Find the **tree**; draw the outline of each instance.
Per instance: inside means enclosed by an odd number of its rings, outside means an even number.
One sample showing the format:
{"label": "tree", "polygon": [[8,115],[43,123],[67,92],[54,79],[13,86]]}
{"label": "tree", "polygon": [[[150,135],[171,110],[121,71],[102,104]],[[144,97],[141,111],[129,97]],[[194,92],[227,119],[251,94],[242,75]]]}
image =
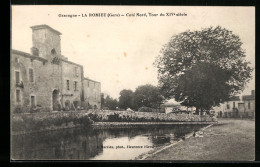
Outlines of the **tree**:
{"label": "tree", "polygon": [[119,103],[119,107],[123,109],[132,108],[133,98],[133,92],[132,90],[128,90],[124,89],[120,92]]}
{"label": "tree", "polygon": [[153,86],[149,84],[145,84],[147,85],[144,85],[137,87],[134,93],[133,103],[136,110],[141,107],[147,107],[158,108],[164,99],[164,98],[161,94],[158,87]]}
{"label": "tree", "polygon": [[116,107],[118,107],[118,103],[117,99],[113,99],[112,97],[108,96],[104,99],[104,107],[107,107],[111,110],[116,110]]}
{"label": "tree", "polygon": [[219,26],[202,29],[201,31],[187,31],[173,36],[170,40],[168,44],[164,46],[155,62],[158,69],[159,86],[164,95],[167,99],[174,98],[178,101],[182,101],[182,104],[186,106],[193,106],[197,109],[204,110],[217,105],[222,102],[226,101],[232,96],[240,92],[244,89],[245,85],[252,78],[251,73],[253,69],[249,66],[250,62],[245,61],[245,52],[242,48],[242,43],[239,37],[228,30]]}

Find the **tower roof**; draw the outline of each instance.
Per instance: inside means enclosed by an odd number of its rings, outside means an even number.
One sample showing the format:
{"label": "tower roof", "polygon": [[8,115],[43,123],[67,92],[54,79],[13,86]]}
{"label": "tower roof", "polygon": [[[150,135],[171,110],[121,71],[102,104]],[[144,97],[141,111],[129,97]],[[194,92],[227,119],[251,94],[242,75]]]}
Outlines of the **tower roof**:
{"label": "tower roof", "polygon": [[44,29],[48,29],[55,33],[59,35],[61,35],[61,33],[60,32],[45,24],[43,24],[41,25],[32,26],[29,28],[32,28],[32,30]]}

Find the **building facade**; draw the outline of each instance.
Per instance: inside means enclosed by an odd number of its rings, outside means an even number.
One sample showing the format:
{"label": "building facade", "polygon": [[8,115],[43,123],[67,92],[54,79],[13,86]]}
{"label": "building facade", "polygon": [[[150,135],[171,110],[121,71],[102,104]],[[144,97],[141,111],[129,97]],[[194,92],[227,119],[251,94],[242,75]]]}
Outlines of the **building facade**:
{"label": "building facade", "polygon": [[84,78],[84,87],[85,101],[87,102],[88,106],[91,106],[91,108],[96,109],[96,108],[101,109],[101,83],[90,79],[88,78]]}
{"label": "building facade", "polygon": [[242,98],[239,96],[235,96],[230,99],[231,100],[221,104],[219,105],[221,106],[214,107],[214,109],[218,115],[218,117],[249,117],[253,118],[255,115],[255,92],[253,89],[251,92],[251,95],[243,95]]}
{"label": "building facade", "polygon": [[[92,87],[84,87],[85,83],[84,72],[83,66],[73,62],[69,61],[66,57],[61,54],[61,50],[60,37],[61,33],[46,25],[39,25],[37,26],[32,26],[32,41],[33,45],[31,49],[31,54],[15,50],[11,50],[11,107],[13,111],[17,109],[26,111],[38,107],[43,109],[41,110],[67,110],[79,108],[83,104],[88,102],[86,97],[92,97],[92,92],[99,95],[90,102],[92,103],[101,101],[100,99],[101,83],[97,84],[93,90]],[[96,106],[100,109],[100,104]]]}

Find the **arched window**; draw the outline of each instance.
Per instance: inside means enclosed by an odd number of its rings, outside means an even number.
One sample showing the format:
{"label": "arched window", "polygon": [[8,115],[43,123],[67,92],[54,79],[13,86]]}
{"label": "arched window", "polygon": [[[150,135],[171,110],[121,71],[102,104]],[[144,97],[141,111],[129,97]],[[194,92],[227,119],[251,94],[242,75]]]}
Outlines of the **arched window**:
{"label": "arched window", "polygon": [[51,50],[51,54],[56,54],[56,50],[54,48]]}

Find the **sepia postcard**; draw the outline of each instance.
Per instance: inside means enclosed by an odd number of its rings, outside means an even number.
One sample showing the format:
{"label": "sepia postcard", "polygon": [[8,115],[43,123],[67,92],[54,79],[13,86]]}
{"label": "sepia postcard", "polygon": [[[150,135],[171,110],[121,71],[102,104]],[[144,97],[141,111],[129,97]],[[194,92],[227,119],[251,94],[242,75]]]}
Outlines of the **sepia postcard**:
{"label": "sepia postcard", "polygon": [[139,160],[204,161],[255,161],[255,8],[247,6],[242,7],[198,6],[99,6],[77,5],[11,5],[11,14],[10,83],[11,154],[10,161],[29,160]]}

